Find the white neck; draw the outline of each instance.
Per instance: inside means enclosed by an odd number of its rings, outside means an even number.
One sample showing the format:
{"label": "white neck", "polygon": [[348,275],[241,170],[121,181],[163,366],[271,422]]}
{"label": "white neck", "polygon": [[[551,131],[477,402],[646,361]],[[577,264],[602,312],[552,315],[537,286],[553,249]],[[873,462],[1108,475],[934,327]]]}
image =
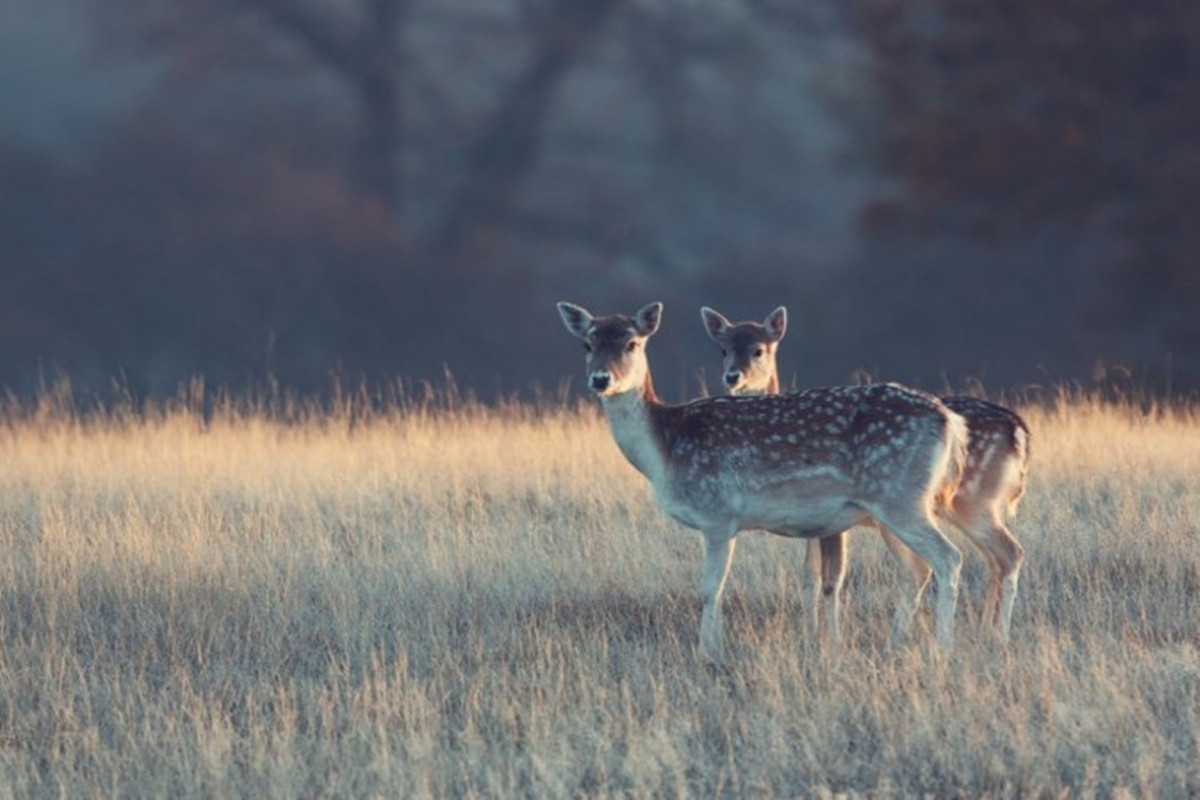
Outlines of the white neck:
{"label": "white neck", "polygon": [[642,387],[618,394],[602,397],[601,401],[615,440],[628,461],[655,485],[665,476],[665,464],[658,433],[655,429],[650,406]]}

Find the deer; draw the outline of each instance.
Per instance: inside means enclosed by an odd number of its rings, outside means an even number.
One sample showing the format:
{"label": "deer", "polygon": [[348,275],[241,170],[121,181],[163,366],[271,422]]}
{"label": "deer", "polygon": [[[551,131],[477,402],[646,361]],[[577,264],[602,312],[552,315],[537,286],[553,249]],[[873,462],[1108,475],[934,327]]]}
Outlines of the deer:
{"label": "deer", "polygon": [[[941,397],[942,404],[966,420],[968,436],[965,470],[960,486],[947,510],[949,522],[964,533],[984,559],[990,573],[982,613],[984,623],[998,631],[1002,642],[1011,636],[1011,623],[1024,551],[1005,523],[1013,516],[1024,493],[1028,469],[1030,431],[1022,418],[1007,407],[974,397],[957,395]],[[780,392],[777,351],[787,327],[787,311],[780,305],[760,322],[748,321],[734,323],[710,307],[701,308],[702,321],[709,336],[721,349],[723,360],[722,380],[728,394],[736,396],[774,395]],[[811,591],[810,623],[816,628],[821,595],[833,600],[827,615],[839,614],[839,597],[845,576],[845,534],[809,543],[807,561]],[[881,528],[886,542],[911,570],[913,582],[923,585],[928,579],[928,567],[904,554],[892,533]]]}
{"label": "deer", "polygon": [[[940,651],[952,652],[962,552],[937,527],[936,514],[955,494],[965,468],[967,432],[964,420],[932,395],[896,384],[817,388],[793,394],[707,397],[680,404],[667,404],[656,395],[647,353],[647,342],[660,329],[663,303],[646,304],[634,314],[594,315],[579,305],[561,301],[556,306],[567,331],[583,343],[587,384],[598,398],[619,451],[649,481],[658,507],[669,517],[703,535],[699,652],[708,663],[721,665],[726,656],[722,601],[739,532],[760,529],[785,537],[816,540],[840,534],[853,525],[874,521],[888,528],[929,569],[936,583],[935,638]],[[919,591],[901,599],[894,617],[892,637],[896,641],[906,633],[921,597]]]}

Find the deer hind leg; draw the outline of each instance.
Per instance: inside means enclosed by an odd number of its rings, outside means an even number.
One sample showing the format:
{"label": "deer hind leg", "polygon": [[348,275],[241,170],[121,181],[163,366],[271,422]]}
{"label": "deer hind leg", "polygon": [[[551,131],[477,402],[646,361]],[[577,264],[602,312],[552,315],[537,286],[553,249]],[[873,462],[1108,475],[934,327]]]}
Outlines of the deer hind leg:
{"label": "deer hind leg", "polygon": [[879,510],[874,516],[884,526],[890,529],[899,539],[931,568],[937,591],[935,618],[935,631],[939,646],[945,652],[952,651],[954,644],[954,625],[962,557],[958,548],[938,530],[926,503],[922,502],[919,507],[900,505]]}
{"label": "deer hind leg", "polygon": [[810,549],[818,544],[821,557],[820,570],[820,594],[829,601],[825,606],[826,624],[828,629],[831,647],[836,650],[840,644],[841,592],[844,584],[848,538],[848,532],[843,532],[822,538],[817,542],[809,542]]}
{"label": "deer hind leg", "polygon": [[725,647],[722,602],[725,585],[736,544],[735,534],[720,533],[706,535],[704,541],[704,563],[701,584],[703,605],[700,630],[700,648],[702,656],[711,663],[717,665],[723,664],[725,659]]}
{"label": "deer hind leg", "polygon": [[898,645],[906,635],[932,573],[930,566],[886,527],[878,526],[882,537],[889,548],[905,567],[904,580],[907,585],[897,606],[891,633],[891,641],[893,645]]}
{"label": "deer hind leg", "polygon": [[991,503],[985,508],[978,508],[966,501],[956,501],[950,520],[964,532],[981,553],[988,567],[989,577],[984,609],[984,621],[991,626],[998,626],[1001,637],[1006,642],[1010,635],[1012,614],[1018,587],[1019,573],[1024,559],[1023,548],[1004,523],[998,501]]}
{"label": "deer hind leg", "polygon": [[1010,638],[1012,615],[1018,588],[1019,575],[1024,559],[1024,549],[1007,528],[998,514],[992,518],[992,541],[998,543],[997,551],[1004,554],[997,559],[1001,569],[1001,587],[999,611],[1000,631],[1005,642]]}

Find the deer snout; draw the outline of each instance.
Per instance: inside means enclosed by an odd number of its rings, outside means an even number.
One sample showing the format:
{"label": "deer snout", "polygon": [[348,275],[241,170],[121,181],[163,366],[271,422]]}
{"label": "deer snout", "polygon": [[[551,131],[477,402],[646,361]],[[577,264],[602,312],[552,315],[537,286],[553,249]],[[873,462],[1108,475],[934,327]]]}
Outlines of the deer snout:
{"label": "deer snout", "polygon": [[597,372],[591,374],[589,380],[591,388],[598,393],[604,392],[609,386],[611,382],[611,376],[606,372]]}
{"label": "deer snout", "polygon": [[724,376],[724,380],[727,386],[731,388],[737,385],[741,378],[741,373],[738,371],[727,371]]}

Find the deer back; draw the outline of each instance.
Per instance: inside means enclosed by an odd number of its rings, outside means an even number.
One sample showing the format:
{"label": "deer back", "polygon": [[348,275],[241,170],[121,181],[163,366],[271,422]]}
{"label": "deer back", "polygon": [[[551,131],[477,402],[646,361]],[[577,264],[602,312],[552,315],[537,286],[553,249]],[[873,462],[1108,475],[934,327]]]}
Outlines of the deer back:
{"label": "deer back", "polygon": [[960,419],[931,396],[893,384],[815,389],[793,394],[711,398],[680,406],[662,406],[657,409],[659,445],[665,465],[668,493],[675,504],[701,506],[712,515],[723,511],[756,519],[756,503],[773,506],[786,497],[794,508],[792,521],[773,520],[777,526],[809,529],[820,520],[805,520],[802,500],[819,500],[814,514],[819,517],[822,509],[863,508],[891,497],[923,497],[934,504],[958,478],[963,455],[947,443],[965,441]]}

